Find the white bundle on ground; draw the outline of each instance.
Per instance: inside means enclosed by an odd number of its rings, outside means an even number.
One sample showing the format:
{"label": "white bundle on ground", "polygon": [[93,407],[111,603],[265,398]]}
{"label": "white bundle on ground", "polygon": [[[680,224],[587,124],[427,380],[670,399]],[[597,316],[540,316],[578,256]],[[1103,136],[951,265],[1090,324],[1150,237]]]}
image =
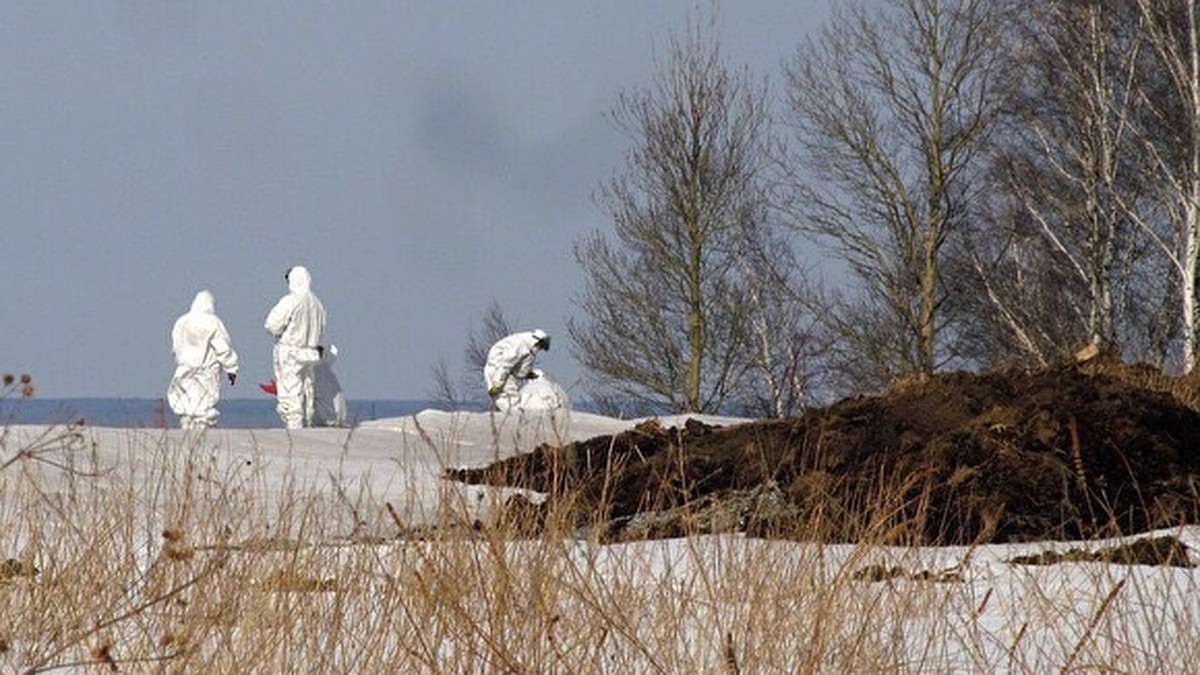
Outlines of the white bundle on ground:
{"label": "white bundle on ground", "polygon": [[536,369],[533,371],[536,377],[528,381],[521,387],[518,408],[525,410],[565,410],[570,409],[570,400],[565,390],[557,383],[545,375],[543,371]]}

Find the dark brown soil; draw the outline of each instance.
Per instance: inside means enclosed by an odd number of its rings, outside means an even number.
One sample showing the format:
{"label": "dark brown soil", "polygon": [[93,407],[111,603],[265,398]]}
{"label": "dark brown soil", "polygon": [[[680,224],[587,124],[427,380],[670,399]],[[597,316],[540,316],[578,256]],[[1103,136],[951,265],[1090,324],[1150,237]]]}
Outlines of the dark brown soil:
{"label": "dark brown soil", "polygon": [[569,528],[596,528],[606,540],[668,536],[707,531],[744,531],[752,535],[911,544],[960,544],[1110,536],[1199,522],[1200,414],[1172,394],[1130,382],[1132,378],[1072,365],[1036,372],[953,373],[900,387],[884,396],[849,399],[795,419],[759,421],[723,428],[690,422],[682,428],[665,428],[652,421],[620,435],[599,437],[561,447],[542,446],[532,452],[482,468],[449,471],[454,480],[528,488],[550,494],[545,507],[513,503],[513,509],[567,519]]}

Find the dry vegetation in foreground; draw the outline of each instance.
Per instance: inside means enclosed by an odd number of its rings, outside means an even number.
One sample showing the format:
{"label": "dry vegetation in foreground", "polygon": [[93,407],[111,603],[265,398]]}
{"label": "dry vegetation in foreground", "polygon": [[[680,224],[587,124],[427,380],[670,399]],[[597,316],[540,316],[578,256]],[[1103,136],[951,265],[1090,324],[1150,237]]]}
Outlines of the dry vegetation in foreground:
{"label": "dry vegetation in foreground", "polygon": [[129,431],[122,461],[106,467],[86,430],[57,427],[19,444],[6,432],[0,452],[0,609],[0,670],[31,673],[71,670],[142,672],[550,672],[573,673],[1018,671],[1185,672],[1200,658],[1197,579],[1190,568],[1085,562],[1014,566],[977,547],[930,549],[896,547],[888,513],[894,505],[884,494],[859,528],[867,535],[857,544],[802,543],[834,540],[828,524],[816,513],[785,541],[722,535],[608,545],[587,537],[552,510],[534,529],[509,509],[498,523],[478,527],[464,521],[469,508],[449,485],[434,527],[408,528],[387,504],[371,504],[344,486],[307,490],[175,433]]}

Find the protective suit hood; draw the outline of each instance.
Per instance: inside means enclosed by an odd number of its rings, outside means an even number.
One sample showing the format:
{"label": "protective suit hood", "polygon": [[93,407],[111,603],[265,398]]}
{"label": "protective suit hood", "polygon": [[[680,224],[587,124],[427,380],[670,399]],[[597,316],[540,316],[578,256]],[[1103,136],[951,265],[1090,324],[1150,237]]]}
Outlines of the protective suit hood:
{"label": "protective suit hood", "polygon": [[308,270],[302,266],[295,266],[288,272],[288,284],[290,293],[299,294],[310,291],[311,287],[311,276]]}
{"label": "protective suit hood", "polygon": [[191,312],[211,314],[215,314],[215,299],[212,293],[207,290],[203,290],[197,293],[191,305]]}

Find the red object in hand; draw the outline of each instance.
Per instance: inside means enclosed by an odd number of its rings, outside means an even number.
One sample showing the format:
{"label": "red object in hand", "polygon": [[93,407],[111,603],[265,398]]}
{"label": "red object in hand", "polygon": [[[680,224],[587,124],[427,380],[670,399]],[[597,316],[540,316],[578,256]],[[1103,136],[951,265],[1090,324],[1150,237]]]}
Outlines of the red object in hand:
{"label": "red object in hand", "polygon": [[267,393],[271,395],[277,395],[277,383],[273,380],[266,383],[260,383],[259,385],[262,390]]}

